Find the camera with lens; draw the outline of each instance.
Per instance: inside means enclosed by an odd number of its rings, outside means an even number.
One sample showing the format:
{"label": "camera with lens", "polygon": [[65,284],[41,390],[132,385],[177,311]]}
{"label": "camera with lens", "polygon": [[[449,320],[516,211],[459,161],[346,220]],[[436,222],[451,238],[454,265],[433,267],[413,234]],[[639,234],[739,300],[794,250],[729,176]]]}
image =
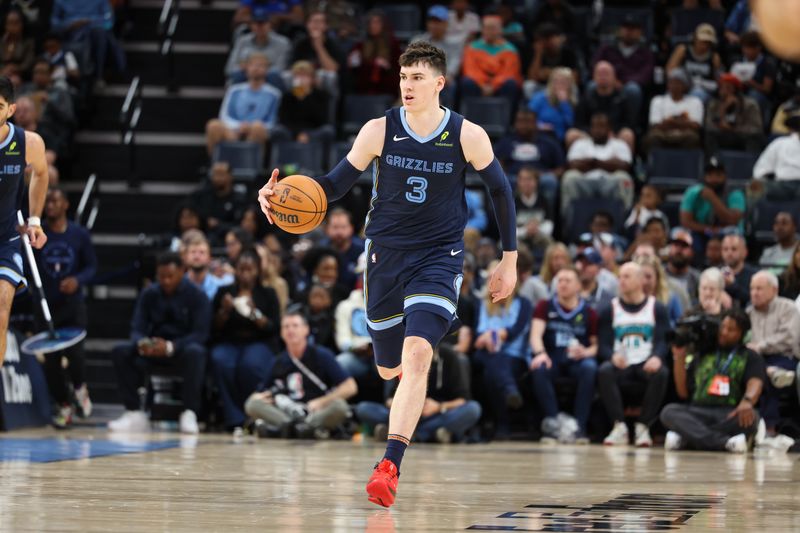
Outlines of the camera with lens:
{"label": "camera with lens", "polygon": [[668,334],[668,339],[674,346],[679,347],[693,346],[695,351],[699,353],[706,353],[715,350],[718,343],[718,335],[720,322],[718,318],[704,314],[695,314],[682,318],[677,322],[675,331]]}

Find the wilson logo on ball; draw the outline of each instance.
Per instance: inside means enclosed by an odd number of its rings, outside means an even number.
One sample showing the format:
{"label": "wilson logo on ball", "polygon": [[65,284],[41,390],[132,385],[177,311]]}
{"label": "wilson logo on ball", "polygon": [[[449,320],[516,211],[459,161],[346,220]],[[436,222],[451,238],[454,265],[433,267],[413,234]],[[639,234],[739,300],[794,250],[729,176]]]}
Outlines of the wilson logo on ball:
{"label": "wilson logo on ball", "polygon": [[272,210],[272,213],[276,220],[279,222],[291,224],[295,224],[299,223],[299,217],[294,214],[286,214],[278,211]]}

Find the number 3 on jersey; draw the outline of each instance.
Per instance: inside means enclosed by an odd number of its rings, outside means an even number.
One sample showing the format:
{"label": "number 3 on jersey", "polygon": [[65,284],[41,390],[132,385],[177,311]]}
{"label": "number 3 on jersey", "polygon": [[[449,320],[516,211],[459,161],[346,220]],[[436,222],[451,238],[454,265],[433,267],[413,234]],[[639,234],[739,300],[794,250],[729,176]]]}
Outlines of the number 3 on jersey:
{"label": "number 3 on jersey", "polygon": [[421,204],[426,200],[426,191],[428,184],[427,178],[412,176],[407,179],[407,184],[412,186],[412,190],[405,194],[406,199],[411,202]]}

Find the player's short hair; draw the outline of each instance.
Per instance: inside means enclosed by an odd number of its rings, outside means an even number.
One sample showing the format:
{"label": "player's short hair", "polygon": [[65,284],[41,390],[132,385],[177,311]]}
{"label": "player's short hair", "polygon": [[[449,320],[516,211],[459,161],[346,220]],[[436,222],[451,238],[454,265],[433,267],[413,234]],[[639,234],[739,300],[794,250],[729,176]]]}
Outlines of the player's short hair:
{"label": "player's short hair", "polygon": [[181,257],[178,253],[172,252],[163,252],[157,256],[156,261],[156,267],[174,265],[178,268],[183,268],[183,263]]}
{"label": "player's short hair", "polygon": [[9,77],[5,76],[0,76],[0,97],[4,98],[9,105],[15,102],[15,91],[14,86],[12,82]]}
{"label": "player's short hair", "polygon": [[399,59],[399,65],[402,67],[410,67],[417,64],[423,64],[428,66],[442,76],[446,75],[447,66],[446,65],[446,56],[443,50],[426,41],[419,41],[409,45]]}

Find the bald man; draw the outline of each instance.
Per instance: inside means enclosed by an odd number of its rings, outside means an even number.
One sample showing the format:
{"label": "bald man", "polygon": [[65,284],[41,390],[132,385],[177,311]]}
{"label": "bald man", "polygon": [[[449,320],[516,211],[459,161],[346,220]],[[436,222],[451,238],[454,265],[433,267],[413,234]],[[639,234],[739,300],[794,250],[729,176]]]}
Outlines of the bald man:
{"label": "bald man", "polygon": [[612,304],[600,311],[598,327],[598,360],[605,361],[600,367],[598,373],[598,384],[601,398],[614,427],[604,441],[605,445],[628,445],[629,433],[625,423],[622,390],[638,389],[645,385],[645,391],[641,404],[641,413],[635,425],[635,446],[640,447],[651,447],[653,442],[648,429],[658,418],[669,380],[669,372],[664,363],[668,348],[666,340],[666,333],[670,327],[667,309],[652,296],[646,296],[643,289],[643,277],[641,267],[635,263],[630,262],[621,266],[619,274],[619,297],[612,300]]}
{"label": "bald man", "polygon": [[800,313],[792,300],[778,296],[778,279],[772,271],[762,270],[753,276],[750,283],[750,297],[751,305],[746,309],[752,324],[752,334],[750,342],[747,347],[761,355],[765,362],[769,379],[762,398],[762,413],[769,433],[773,436],[780,418],[779,412],[778,389],[791,386],[795,379],[795,368],[800,357]]}
{"label": "bald man", "polygon": [[745,308],[750,302],[750,282],[757,269],[745,262],[748,255],[748,250],[746,242],[743,236],[736,234],[724,236],[722,243],[722,256],[724,264],[722,270],[725,280],[725,290],[732,298],[738,302],[741,308]]}

